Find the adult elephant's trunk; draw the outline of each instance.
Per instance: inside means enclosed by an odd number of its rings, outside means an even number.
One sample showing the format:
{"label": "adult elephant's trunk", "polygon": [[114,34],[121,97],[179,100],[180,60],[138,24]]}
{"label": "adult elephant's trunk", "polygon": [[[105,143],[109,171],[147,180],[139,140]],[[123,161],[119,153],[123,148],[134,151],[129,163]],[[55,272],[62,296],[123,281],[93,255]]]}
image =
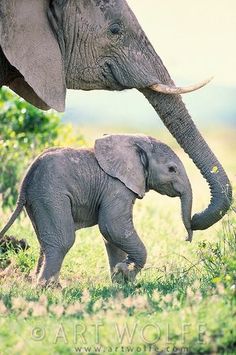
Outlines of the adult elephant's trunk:
{"label": "adult elephant's trunk", "polygon": [[208,228],[222,218],[229,208],[232,200],[232,189],[228,178],[223,168],[205,141],[196,127],[179,95],[171,95],[154,92],[150,89],[142,89],[141,91],[152,105],[162,120],[165,125],[181,146],[200,170],[202,175],[207,181],[209,185],[211,193],[211,200],[209,206],[202,212],[194,215],[191,222],[191,226],[192,230],[202,230]]}

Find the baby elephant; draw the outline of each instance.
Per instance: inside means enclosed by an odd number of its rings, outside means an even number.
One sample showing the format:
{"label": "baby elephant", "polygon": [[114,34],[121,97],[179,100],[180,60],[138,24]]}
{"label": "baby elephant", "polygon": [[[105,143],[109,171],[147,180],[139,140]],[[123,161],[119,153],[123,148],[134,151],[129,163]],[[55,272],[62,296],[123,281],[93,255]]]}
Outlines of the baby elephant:
{"label": "baby elephant", "polygon": [[0,233],[1,238],[7,231],[25,206],[38,238],[41,249],[36,272],[39,284],[46,285],[57,281],[64,257],[74,243],[76,230],[98,224],[104,240],[108,255],[112,279],[119,282],[120,279],[132,281],[145,264],[147,253],[144,245],[134,229],[132,211],[136,198],[143,198],[146,192],[151,189],[168,196],[173,197],[180,196],[183,222],[188,233],[187,240],[192,240],[191,220],[192,196],[191,186],[182,163],[173,151],[166,145],[151,137],[138,135],[106,135],[96,140],[94,149],[53,148],[45,151],[30,166],[22,183],[16,208],[9,221]]}

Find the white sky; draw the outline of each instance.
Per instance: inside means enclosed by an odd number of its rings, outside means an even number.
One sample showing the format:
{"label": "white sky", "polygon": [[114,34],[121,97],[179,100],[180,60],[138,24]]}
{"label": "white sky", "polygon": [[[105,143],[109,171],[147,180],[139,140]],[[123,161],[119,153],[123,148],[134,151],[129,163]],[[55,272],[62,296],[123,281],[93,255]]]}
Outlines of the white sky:
{"label": "white sky", "polygon": [[188,81],[199,80],[214,75],[214,84],[232,85],[236,85],[236,0],[138,0],[127,0],[130,6],[139,20],[144,30],[167,67],[173,78],[184,79]]}

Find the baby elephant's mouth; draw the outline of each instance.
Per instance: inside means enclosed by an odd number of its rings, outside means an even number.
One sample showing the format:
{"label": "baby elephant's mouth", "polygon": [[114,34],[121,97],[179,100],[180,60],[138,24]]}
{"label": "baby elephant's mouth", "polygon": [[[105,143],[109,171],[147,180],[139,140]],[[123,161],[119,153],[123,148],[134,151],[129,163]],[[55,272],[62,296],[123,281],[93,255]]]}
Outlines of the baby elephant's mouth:
{"label": "baby elephant's mouth", "polygon": [[167,195],[169,197],[181,197],[181,192],[177,191],[175,188],[173,183],[171,182],[169,183],[161,184],[158,186],[156,191],[161,194],[163,195]]}

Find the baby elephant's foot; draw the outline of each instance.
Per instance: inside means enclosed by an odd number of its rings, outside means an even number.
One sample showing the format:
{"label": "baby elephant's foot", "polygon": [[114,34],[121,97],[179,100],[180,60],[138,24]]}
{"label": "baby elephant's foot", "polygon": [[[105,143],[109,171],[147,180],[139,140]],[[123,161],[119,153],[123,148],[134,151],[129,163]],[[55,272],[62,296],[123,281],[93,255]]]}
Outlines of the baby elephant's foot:
{"label": "baby elephant's foot", "polygon": [[129,264],[125,262],[120,262],[115,266],[114,271],[111,278],[112,278],[112,282],[115,283],[123,284],[128,282],[132,282],[134,281],[137,274],[140,270],[135,264],[136,263],[131,263]]}
{"label": "baby elephant's foot", "polygon": [[59,279],[50,278],[52,279],[47,280],[43,279],[39,279],[36,283],[36,287],[40,289],[46,289],[50,288],[57,289],[62,289],[62,287],[59,281],[57,280]]}

